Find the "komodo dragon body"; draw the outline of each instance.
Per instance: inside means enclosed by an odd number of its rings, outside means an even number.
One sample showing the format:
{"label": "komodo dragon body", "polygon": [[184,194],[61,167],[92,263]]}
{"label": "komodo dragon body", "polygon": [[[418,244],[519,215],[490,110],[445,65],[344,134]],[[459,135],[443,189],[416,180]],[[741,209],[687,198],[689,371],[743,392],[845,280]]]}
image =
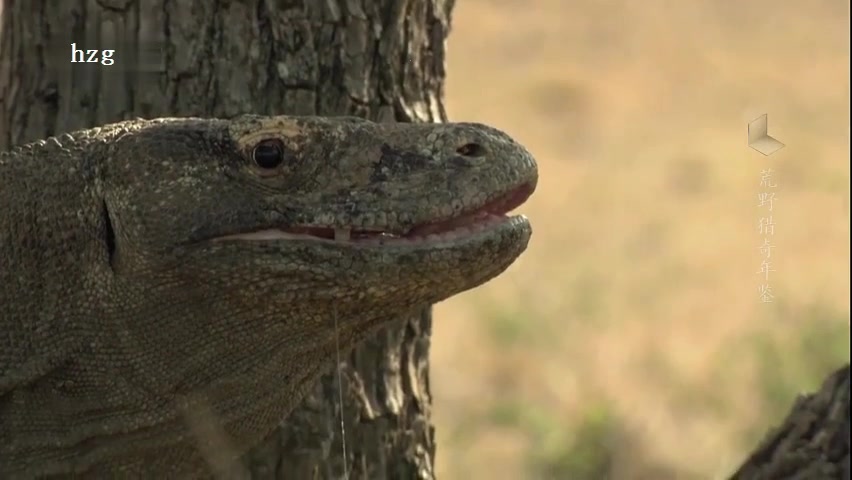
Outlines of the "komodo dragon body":
{"label": "komodo dragon body", "polygon": [[406,314],[484,283],[504,271],[526,248],[532,231],[525,217],[504,215],[527,199],[537,183],[537,166],[527,151],[500,131],[478,124],[379,124],[355,118],[241,116],[230,120],[187,118],[133,120],[59,136],[13,149],[0,159],[0,478],[29,478],[48,475],[101,478],[136,476],[163,478],[210,475],[210,460],[186,413],[207,407],[234,449],[226,453],[235,458],[268,435],[302,399],[340,350],[345,354],[375,330]]}

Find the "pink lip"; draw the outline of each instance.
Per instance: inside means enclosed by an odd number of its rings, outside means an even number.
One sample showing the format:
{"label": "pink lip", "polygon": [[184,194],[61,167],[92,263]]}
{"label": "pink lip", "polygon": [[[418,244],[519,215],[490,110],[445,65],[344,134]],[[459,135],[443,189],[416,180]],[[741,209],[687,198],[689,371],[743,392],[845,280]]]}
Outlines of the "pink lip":
{"label": "pink lip", "polygon": [[534,189],[532,185],[528,183],[518,187],[513,190],[473,211],[451,219],[415,226],[402,237],[422,236],[441,233],[478,223],[496,217],[504,217],[510,211],[521,205],[530,197]]}
{"label": "pink lip", "polygon": [[[454,238],[484,229],[508,220],[507,213],[525,202],[533,192],[534,184],[526,183],[474,210],[450,219],[418,225],[402,235],[375,229],[346,229],[348,234],[345,240],[357,243],[383,243],[403,241],[421,241],[427,238]],[[336,237],[336,232],[340,230],[330,226],[310,225],[268,229],[224,236],[214,240],[250,240],[260,241],[313,238],[344,241]]]}

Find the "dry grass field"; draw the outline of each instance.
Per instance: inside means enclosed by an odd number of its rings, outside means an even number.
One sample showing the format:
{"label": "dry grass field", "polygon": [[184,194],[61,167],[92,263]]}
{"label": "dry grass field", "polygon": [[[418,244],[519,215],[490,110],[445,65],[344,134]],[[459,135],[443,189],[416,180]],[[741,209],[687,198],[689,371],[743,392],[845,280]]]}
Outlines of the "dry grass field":
{"label": "dry grass field", "polygon": [[[527,145],[540,161],[539,191],[523,209],[536,229],[528,253],[499,280],[436,306],[431,373],[438,440],[438,476],[445,479],[724,479],[772,423],[781,419],[798,392],[815,387],[828,372],[849,359],[849,191],[849,3],[837,0],[676,2],[660,0],[458,0],[449,42],[447,105],[451,119],[486,122],[502,128]],[[746,146],[747,122],[768,112],[771,134],[787,146],[768,158]],[[774,301],[762,303],[759,219],[771,213],[775,226],[769,281]],[[759,192],[776,193],[772,212],[758,206]],[[774,188],[760,186],[761,171],[771,169]]]}

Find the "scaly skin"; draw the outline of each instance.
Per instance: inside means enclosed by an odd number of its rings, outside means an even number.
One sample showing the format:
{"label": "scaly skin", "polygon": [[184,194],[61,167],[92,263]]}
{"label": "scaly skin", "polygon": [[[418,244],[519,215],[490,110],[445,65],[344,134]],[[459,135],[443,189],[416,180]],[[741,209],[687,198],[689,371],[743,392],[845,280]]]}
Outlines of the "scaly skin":
{"label": "scaly skin", "polygon": [[[210,474],[211,464],[230,461],[263,439],[300,401],[335,356],[335,315],[343,353],[395,318],[484,283],[505,270],[525,250],[532,231],[525,217],[492,216],[474,221],[467,214],[484,209],[499,215],[523,202],[534,190],[538,172],[530,153],[501,132],[479,124],[378,124],[354,118],[242,116],[231,120],[205,119],[134,120],[69,134],[21,147],[0,156],[0,427],[0,478],[75,474],[99,478],[144,474],[153,478]],[[222,431],[229,449],[212,450],[199,431]],[[446,233],[449,220],[467,226]],[[208,408],[211,415],[187,415]]]}

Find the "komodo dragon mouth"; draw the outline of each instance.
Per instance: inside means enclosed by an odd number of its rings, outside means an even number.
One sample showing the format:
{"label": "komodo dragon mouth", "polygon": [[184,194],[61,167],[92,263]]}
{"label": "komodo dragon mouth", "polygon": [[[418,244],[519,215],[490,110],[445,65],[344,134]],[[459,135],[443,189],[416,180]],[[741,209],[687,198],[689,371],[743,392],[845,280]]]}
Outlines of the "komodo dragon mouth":
{"label": "komodo dragon mouth", "polygon": [[494,226],[514,221],[526,222],[524,215],[508,215],[508,213],[523,204],[531,195],[535,188],[534,183],[526,183],[471,211],[463,212],[459,215],[448,219],[416,225],[404,232],[400,233],[375,229],[364,229],[315,225],[302,225],[260,230],[223,236],[215,239],[216,241],[233,240],[261,241],[268,240],[316,239],[339,242],[355,242],[361,244],[383,244],[441,241],[457,239],[486,230]]}

